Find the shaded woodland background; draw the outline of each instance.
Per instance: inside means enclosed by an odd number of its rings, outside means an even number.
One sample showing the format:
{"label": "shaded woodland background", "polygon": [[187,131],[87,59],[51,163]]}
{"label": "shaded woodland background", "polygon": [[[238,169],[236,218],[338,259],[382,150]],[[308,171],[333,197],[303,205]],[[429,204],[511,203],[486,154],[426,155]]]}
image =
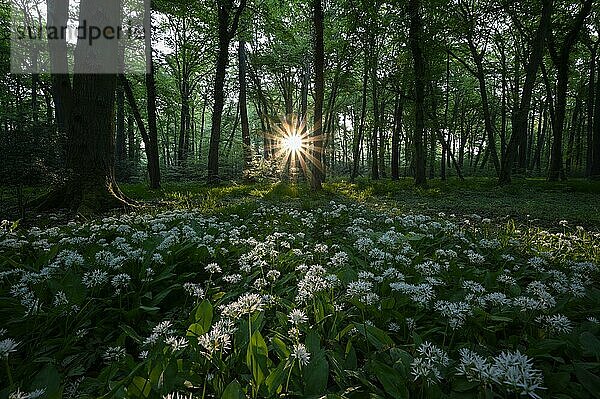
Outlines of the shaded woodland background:
{"label": "shaded woodland background", "polygon": [[77,87],[86,87],[89,93],[104,93],[107,122],[100,133],[109,145],[93,147],[113,163],[115,169],[95,171],[103,179],[113,174],[118,182],[148,182],[155,188],[163,181],[208,181],[279,176],[285,168],[273,157],[275,144],[269,134],[296,116],[323,138],[312,150],[323,165],[321,179],[333,177],[412,178],[424,185],[428,179],[485,175],[506,184],[516,177],[543,177],[553,180],[575,177],[600,178],[600,7],[595,1],[534,1],[482,0],[422,1],[418,0],[336,1],[225,0],[221,1],[152,1],[152,69],[148,75],[130,75],[89,83],[72,76],[9,74],[9,9],[4,4],[0,11],[4,39],[0,43],[0,170],[0,187],[17,191],[26,186],[60,187],[76,169],[72,154],[89,144],[93,123],[74,130],[61,107],[61,80],[70,87],[70,111],[92,116],[100,111],[79,98]]}

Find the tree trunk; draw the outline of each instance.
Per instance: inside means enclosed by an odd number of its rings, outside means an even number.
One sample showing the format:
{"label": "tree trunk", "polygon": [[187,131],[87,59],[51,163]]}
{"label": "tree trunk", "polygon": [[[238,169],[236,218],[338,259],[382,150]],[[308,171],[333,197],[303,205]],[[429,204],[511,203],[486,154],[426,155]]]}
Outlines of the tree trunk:
{"label": "tree trunk", "polygon": [[133,164],[135,156],[135,144],[134,125],[133,116],[131,110],[130,110],[127,117],[127,141],[128,151],[127,155],[129,163]]}
{"label": "tree trunk", "polygon": [[556,181],[564,177],[562,154],[563,147],[562,143],[566,111],[567,95],[570,67],[569,63],[571,51],[577,40],[584,23],[591,10],[593,0],[586,0],[573,22],[561,47],[557,52],[554,41],[554,37],[551,33],[549,49],[553,63],[557,69],[557,86],[555,111],[555,118],[553,122],[553,139],[550,166],[548,176],[548,181]]}
{"label": "tree trunk", "polygon": [[566,155],[565,171],[568,176],[572,171],[574,152],[575,137],[579,126],[579,117],[580,111],[582,104],[582,96],[578,92],[575,106],[571,118],[571,123],[570,128],[568,134],[568,139]]}
{"label": "tree trunk", "polygon": [[500,165],[497,153],[494,130],[490,108],[485,77],[485,72],[483,66],[483,54],[480,54],[476,47],[471,37],[469,37],[469,47],[476,65],[476,75],[479,85],[483,111],[485,127],[490,154],[497,177],[500,173]]}
{"label": "tree trunk", "polygon": [[323,141],[322,134],[323,126],[322,126],[324,91],[324,43],[323,20],[324,18],[322,4],[322,0],[313,0],[313,23],[315,38],[314,60],[315,74],[315,94],[314,117],[314,130],[313,135],[314,139],[312,155],[312,169],[311,188],[314,190],[321,190],[324,173],[321,158]]}
{"label": "tree trunk", "polygon": [[116,139],[116,168],[120,170],[124,166],[126,158],[126,150],[125,127],[124,97],[124,92],[123,88],[121,84],[117,84],[116,100],[117,116]]}
{"label": "tree trunk", "polygon": [[410,18],[409,41],[414,64],[415,88],[415,128],[414,137],[415,159],[415,184],[418,186],[426,186],[425,156],[425,149],[423,143],[423,138],[425,130],[425,105],[426,69],[422,46],[422,19],[420,13],[420,0],[408,0],[408,13]]}
{"label": "tree trunk", "polygon": [[600,68],[597,68],[598,74],[596,80],[595,105],[593,121],[593,129],[591,162],[590,175],[591,179],[600,179]]}
{"label": "tree trunk", "polygon": [[403,104],[402,93],[401,91],[396,97],[395,112],[394,118],[395,124],[394,129],[392,134],[391,155],[391,176],[393,180],[399,180],[399,164],[400,142],[400,137],[402,133]]}
{"label": "tree trunk", "polygon": [[180,126],[178,143],[178,165],[183,166],[187,158],[187,148],[186,144],[188,131],[188,122],[190,118],[189,96],[188,89],[188,82],[184,81],[182,84],[181,102],[180,119]]}
{"label": "tree trunk", "polygon": [[[64,72],[68,70],[67,49],[67,45],[66,40],[50,40],[48,45],[51,67],[53,72],[51,76],[52,87],[52,91],[59,142],[61,147],[62,153],[66,153],[66,144],[69,140],[68,135],[68,123],[72,106],[72,87],[70,78],[68,74],[59,72]],[[66,26],[68,20],[69,4],[69,0],[48,0],[47,5],[48,27],[55,27]]]}
{"label": "tree trunk", "polygon": [[209,147],[208,164],[208,180],[213,183],[219,181],[219,152],[221,129],[222,114],[224,106],[224,92],[225,78],[228,61],[228,48],[231,41],[237,30],[240,16],[246,5],[246,0],[241,0],[239,5],[236,10],[230,27],[230,16],[233,9],[233,0],[218,1],[218,44],[213,95],[214,100],[211,118],[211,131]]}
{"label": "tree trunk", "polygon": [[[148,127],[148,144],[149,148],[145,149],[147,158],[147,168],[149,176],[149,185],[151,189],[159,189],[161,185],[160,164],[159,159],[158,138],[157,117],[156,98],[157,100],[155,77],[154,62],[152,58],[151,48],[147,53],[149,70],[145,77],[145,82],[147,93],[147,105]],[[149,37],[146,44],[149,45]]]}
{"label": "tree trunk", "polygon": [[597,64],[596,58],[598,47],[600,44],[600,40],[597,40],[595,44],[590,47],[590,60],[588,86],[588,93],[586,101],[587,115],[587,141],[586,164],[586,177],[591,176],[593,144],[594,125],[595,89],[596,91],[595,82],[595,76]]}
{"label": "tree trunk", "polygon": [[552,4],[553,0],[543,0],[543,7],[540,20],[532,46],[528,62],[526,66],[526,76],[519,106],[514,119],[511,136],[504,156],[499,178],[500,184],[508,184],[511,180],[512,168],[518,156],[518,147],[521,142],[523,137],[527,135],[527,124],[533,90],[535,86],[536,75],[542,61],[545,42],[550,27],[552,12]]}
{"label": "tree trunk", "polygon": [[[95,48],[93,53],[83,40],[78,40],[76,51],[72,92],[70,96],[65,92],[58,90],[58,102],[62,104],[77,104],[70,111],[68,120],[67,167],[67,179],[65,184],[31,204],[42,209],[69,208],[83,214],[100,212],[117,207],[132,205],[117,186],[114,175],[115,135],[115,94],[117,78],[116,74],[82,74],[77,71],[85,71],[90,62],[107,59],[117,59],[118,49],[116,42]],[[98,13],[98,4],[90,0],[82,0],[80,4],[80,19],[85,20],[92,25],[103,26],[112,23],[116,26],[115,20],[99,20],[118,16],[118,9],[105,9],[116,4],[102,4],[105,13]],[[52,59],[62,58],[63,54],[51,48]]]}
{"label": "tree trunk", "polygon": [[245,43],[243,40],[239,40],[238,52],[239,78],[239,104],[242,135],[242,139],[244,163],[244,176],[247,176],[248,170],[250,169],[252,162],[252,152],[247,108],[246,87],[246,66]]}
{"label": "tree trunk", "polygon": [[360,161],[360,149],[362,145],[364,134],[366,116],[367,96],[368,75],[369,69],[367,54],[367,46],[365,43],[363,79],[362,83],[361,112],[358,130],[358,134],[355,134],[353,149],[353,164],[351,176],[351,180],[353,180],[358,176]]}

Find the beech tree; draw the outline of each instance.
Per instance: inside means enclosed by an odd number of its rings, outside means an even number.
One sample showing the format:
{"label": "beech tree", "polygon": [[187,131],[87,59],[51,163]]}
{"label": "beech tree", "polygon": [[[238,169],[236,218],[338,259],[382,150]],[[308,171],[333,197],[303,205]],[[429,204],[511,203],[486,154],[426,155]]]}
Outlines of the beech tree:
{"label": "beech tree", "polygon": [[246,6],[246,0],[241,0],[237,7],[234,6],[233,0],[217,0],[218,16],[218,43],[214,85],[213,98],[214,102],[212,111],[211,124],[212,122],[209,148],[208,163],[208,175],[209,181],[216,182],[219,178],[219,147],[220,143],[222,114],[224,105],[224,90],[226,71],[229,60],[229,44],[235,35],[238,28],[240,17]]}
{"label": "beech tree", "polygon": [[[118,45],[117,40],[107,41],[101,46],[96,46],[92,49],[83,39],[79,39],[75,52],[73,82],[68,82],[68,77],[63,75],[56,79],[55,90],[56,103],[61,104],[67,131],[66,166],[66,178],[63,184],[38,201],[39,207],[44,209],[55,208],[70,208],[82,213],[93,213],[117,207],[130,206],[132,202],[122,194],[115,180],[114,169],[115,135],[115,93],[117,81],[117,74],[101,74],[87,73],[92,63],[104,59],[117,59]],[[86,20],[89,25],[104,26],[117,26],[120,2],[115,0],[103,4],[104,13],[97,13],[98,4],[92,0],[82,0],[80,4],[80,20]],[[58,44],[55,48],[51,48],[52,60],[57,71],[64,66],[58,63],[65,63],[66,55],[61,52],[67,47],[63,44]],[[57,0],[49,3],[49,15],[57,9],[59,18],[64,18],[68,1]],[[112,17],[116,19],[105,20]]]}

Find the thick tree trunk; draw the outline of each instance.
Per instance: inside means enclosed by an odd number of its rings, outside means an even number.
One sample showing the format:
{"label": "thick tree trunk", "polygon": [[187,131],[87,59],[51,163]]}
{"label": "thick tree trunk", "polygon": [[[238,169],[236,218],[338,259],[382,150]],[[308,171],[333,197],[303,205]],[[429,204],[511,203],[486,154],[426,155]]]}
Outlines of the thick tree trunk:
{"label": "thick tree trunk", "polygon": [[425,60],[423,55],[422,42],[422,27],[423,23],[420,13],[420,9],[421,5],[420,0],[408,0],[408,13],[410,18],[409,41],[414,63],[415,89],[415,120],[414,145],[415,151],[414,155],[415,163],[415,184],[418,186],[426,186],[425,151],[423,142],[423,138],[425,131],[425,99],[426,73]]}
{"label": "thick tree trunk", "polygon": [[127,117],[127,143],[128,141],[127,148],[127,155],[129,163],[133,163],[135,159],[135,143],[134,124],[132,112],[130,110]]}
{"label": "thick tree trunk", "polygon": [[574,150],[575,138],[577,134],[579,127],[579,117],[580,111],[582,104],[582,96],[578,92],[576,100],[576,104],[571,117],[571,123],[568,134],[568,141],[567,146],[565,167],[565,171],[568,176],[572,171],[574,156]]}
{"label": "thick tree trunk", "polygon": [[119,170],[124,166],[127,154],[126,153],[125,123],[124,100],[124,92],[123,88],[121,84],[117,84],[116,100],[117,116],[116,139],[116,166]]}
{"label": "thick tree trunk", "polygon": [[[76,72],[86,70],[94,60],[117,59],[118,48],[116,42],[96,48],[94,54],[84,42],[78,41],[76,50],[72,92],[63,91],[64,86],[57,91],[58,104],[77,104],[70,110],[67,122],[68,128],[67,159],[66,157],[67,177],[65,184],[31,204],[41,209],[69,208],[83,214],[100,212],[117,207],[131,206],[131,204],[118,188],[114,175],[115,135],[115,94],[117,78],[116,74],[84,74]],[[112,23],[116,25],[113,20],[97,20],[97,18],[114,17],[119,14],[115,8],[104,13],[98,13],[94,2],[90,0],[82,0],[80,7],[80,18],[92,25],[103,26]],[[65,61],[61,49],[51,48],[52,58],[58,62]],[[109,6],[103,4],[104,9]]]}

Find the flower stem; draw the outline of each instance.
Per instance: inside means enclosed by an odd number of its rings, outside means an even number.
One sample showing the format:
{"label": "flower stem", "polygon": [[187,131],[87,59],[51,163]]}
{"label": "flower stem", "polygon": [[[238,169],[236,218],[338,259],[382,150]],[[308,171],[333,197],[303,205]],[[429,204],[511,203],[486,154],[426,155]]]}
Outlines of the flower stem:
{"label": "flower stem", "polygon": [[289,383],[292,371],[293,371],[294,362],[293,361],[289,371],[286,383],[285,392],[287,393],[289,390]]}
{"label": "flower stem", "polygon": [[8,357],[7,355],[5,358],[5,364],[9,381],[9,387],[12,388],[14,384],[12,375],[9,364]]}

